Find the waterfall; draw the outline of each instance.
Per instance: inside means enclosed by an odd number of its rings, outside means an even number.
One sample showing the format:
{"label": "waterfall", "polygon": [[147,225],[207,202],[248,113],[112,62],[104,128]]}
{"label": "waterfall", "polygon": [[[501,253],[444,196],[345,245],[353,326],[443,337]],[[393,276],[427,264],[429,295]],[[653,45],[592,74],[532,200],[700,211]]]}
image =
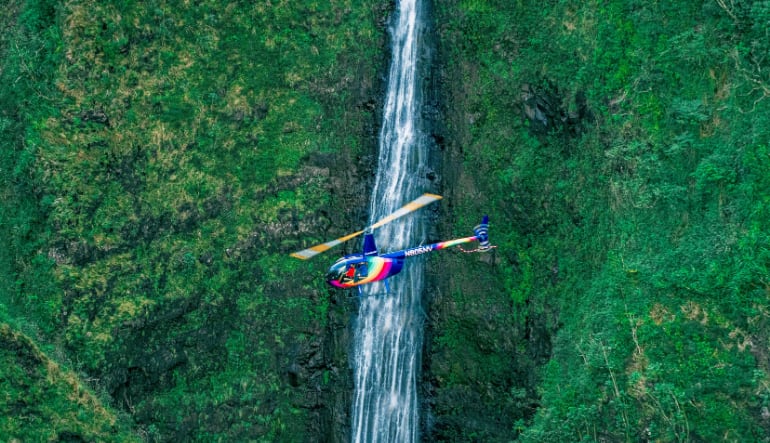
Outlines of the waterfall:
{"label": "waterfall", "polygon": [[[418,440],[419,418],[417,387],[423,338],[423,311],[421,305],[424,267],[422,258],[409,260],[402,273],[389,280],[390,292],[381,281],[365,288],[355,326],[355,348],[353,352],[354,387],[351,436],[353,442],[412,442]],[[420,40],[423,29],[420,7],[415,0],[398,0],[398,5],[390,30],[393,51],[379,142],[378,170],[371,198],[370,224],[391,213],[426,190],[427,149],[420,123],[421,94],[417,68]],[[411,214],[374,232],[381,253],[403,248],[425,241],[425,229],[418,214]]]}

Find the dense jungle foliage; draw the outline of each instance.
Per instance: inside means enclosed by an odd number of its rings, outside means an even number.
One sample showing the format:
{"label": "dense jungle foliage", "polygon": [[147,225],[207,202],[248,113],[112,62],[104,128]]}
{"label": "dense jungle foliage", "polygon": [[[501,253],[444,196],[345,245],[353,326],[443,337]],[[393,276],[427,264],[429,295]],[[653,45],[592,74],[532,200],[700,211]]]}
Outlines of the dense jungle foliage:
{"label": "dense jungle foliage", "polygon": [[[387,59],[385,23],[389,6],[382,2],[90,1],[32,0],[2,9],[0,109],[2,190],[2,277],[1,319],[36,342],[40,352],[25,340],[3,338],[4,353],[10,353],[0,369],[3,394],[0,434],[23,441],[78,437],[89,441],[132,440],[131,435],[149,441],[241,441],[262,439],[298,442],[319,431],[318,416],[331,408],[322,402],[335,379],[323,333],[328,327],[330,299],[322,281],[324,262],[299,263],[287,255],[305,242],[319,242],[354,224],[333,211],[337,203],[363,208],[367,196],[340,183],[371,150],[381,72]],[[23,369],[10,364],[15,349],[24,354],[44,352],[69,370],[67,377],[44,377],[45,365]],[[106,426],[88,418],[97,414],[103,423],[119,420],[130,433],[113,436]],[[312,381],[302,367],[315,365]],[[91,389],[86,401],[73,394]]]}
{"label": "dense jungle foliage", "polygon": [[[0,9],[0,355],[0,436],[13,441],[345,441],[349,403],[346,327],[356,306],[345,293],[328,290],[321,279],[326,261],[296,262],[286,253],[358,229],[366,217],[387,48],[388,2],[337,0],[299,2],[26,0]],[[440,234],[463,236],[488,211],[495,251],[482,257],[448,252],[432,256],[423,388],[423,437],[438,441],[768,441],[770,421],[770,2],[759,0],[529,2],[492,0],[445,0],[432,5],[437,64],[430,70],[440,113],[432,135],[442,149]]]}
{"label": "dense jungle foliage", "polygon": [[[489,210],[497,252],[495,266],[478,266],[470,278],[460,277],[462,266],[455,258],[439,257],[433,262],[456,280],[445,288],[445,310],[435,313],[432,364],[437,402],[435,436],[454,441],[637,441],[767,441],[770,429],[770,309],[770,139],[770,3],[764,1],[633,2],[624,0],[523,2],[467,0],[436,2],[435,21],[444,62],[448,163],[463,165],[447,182],[455,207],[452,227],[466,226],[474,213]],[[459,406],[455,400],[475,394],[474,406]]]}

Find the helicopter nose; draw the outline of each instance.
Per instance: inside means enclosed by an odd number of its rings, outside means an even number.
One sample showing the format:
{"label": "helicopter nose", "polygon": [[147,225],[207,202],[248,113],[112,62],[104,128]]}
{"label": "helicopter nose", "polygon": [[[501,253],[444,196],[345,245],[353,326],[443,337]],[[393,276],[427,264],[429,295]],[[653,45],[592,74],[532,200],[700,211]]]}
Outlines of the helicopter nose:
{"label": "helicopter nose", "polygon": [[326,280],[328,281],[335,280],[339,280],[342,276],[344,272],[345,268],[344,264],[340,263],[341,264],[336,264],[329,268],[326,275]]}

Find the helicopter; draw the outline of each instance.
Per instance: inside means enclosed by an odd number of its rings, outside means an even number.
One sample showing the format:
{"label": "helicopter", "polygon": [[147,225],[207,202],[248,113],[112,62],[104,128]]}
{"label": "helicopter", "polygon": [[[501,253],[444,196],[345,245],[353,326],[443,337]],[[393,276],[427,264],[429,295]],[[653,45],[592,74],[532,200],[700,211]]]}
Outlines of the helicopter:
{"label": "helicopter", "polygon": [[364,234],[362,253],[345,255],[332,264],[326,275],[326,282],[334,287],[346,289],[358,286],[361,292],[360,286],[379,281],[384,280],[397,274],[402,270],[406,259],[427,253],[471,242],[478,241],[480,246],[475,250],[466,252],[485,252],[495,247],[490,245],[488,234],[488,216],[484,215],[480,224],[474,228],[474,235],[466,237],[425,245],[416,246],[393,252],[380,254],[377,249],[372,231],[394,220],[442,198],[438,195],[426,193],[364,229],[340,238],[293,253],[290,256],[303,260],[307,260],[340,244],[358,236]]}

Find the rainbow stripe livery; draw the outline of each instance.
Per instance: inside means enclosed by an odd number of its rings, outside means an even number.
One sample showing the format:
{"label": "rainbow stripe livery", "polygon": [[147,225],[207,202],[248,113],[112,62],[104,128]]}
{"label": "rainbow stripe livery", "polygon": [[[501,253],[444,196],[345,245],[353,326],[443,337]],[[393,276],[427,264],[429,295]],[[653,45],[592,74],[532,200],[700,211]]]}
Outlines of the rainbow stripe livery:
{"label": "rainbow stripe livery", "polygon": [[360,235],[364,233],[363,253],[344,256],[338,260],[331,266],[326,275],[326,279],[329,284],[338,288],[350,288],[386,279],[402,271],[405,259],[470,242],[479,241],[479,246],[475,251],[487,251],[495,246],[490,246],[488,235],[488,218],[486,214],[479,225],[475,227],[473,236],[413,247],[398,251],[382,254],[378,253],[372,231],[377,228],[443,197],[433,194],[423,194],[423,195],[365,229],[343,237],[293,253],[292,256],[304,260],[308,259],[335,246]]}
{"label": "rainbow stripe livery", "polygon": [[[482,222],[474,229],[475,235],[467,237],[414,247],[380,255],[373,255],[365,246],[365,253],[346,256],[338,260],[328,271],[326,277],[328,283],[334,287],[343,288],[349,288],[383,280],[399,273],[402,269],[405,259],[459,245],[476,241],[480,242],[479,251],[485,251],[491,248],[487,234],[488,224],[488,217],[484,216]],[[374,244],[372,233],[367,233],[365,237],[365,244]]]}
{"label": "rainbow stripe livery", "polygon": [[345,256],[339,260],[331,267],[327,273],[327,282],[334,287],[343,288],[348,288],[370,283],[384,279],[401,271],[403,264],[403,260],[395,260],[377,256],[363,257],[361,255]]}

